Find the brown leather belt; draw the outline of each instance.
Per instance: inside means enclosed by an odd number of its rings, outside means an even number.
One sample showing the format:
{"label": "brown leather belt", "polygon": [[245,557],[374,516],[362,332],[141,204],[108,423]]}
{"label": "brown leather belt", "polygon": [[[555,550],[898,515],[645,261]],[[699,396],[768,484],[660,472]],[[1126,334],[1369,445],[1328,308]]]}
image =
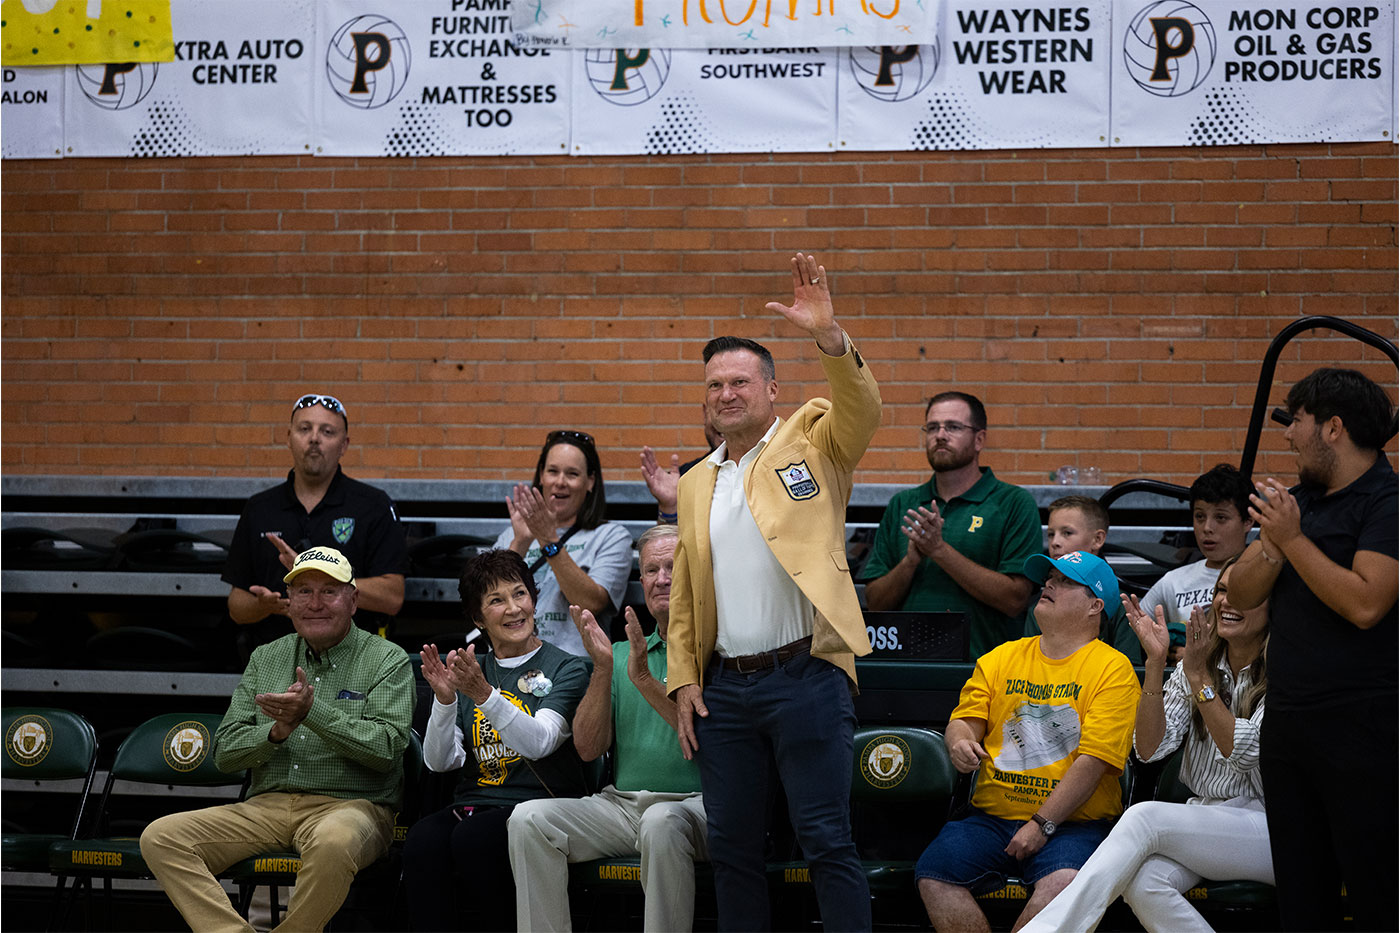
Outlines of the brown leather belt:
{"label": "brown leather belt", "polygon": [[715,655],[723,669],[743,673],[750,673],[771,668],[777,663],[782,663],[810,651],[812,640],[811,636],[806,637],[768,652],[730,658]]}

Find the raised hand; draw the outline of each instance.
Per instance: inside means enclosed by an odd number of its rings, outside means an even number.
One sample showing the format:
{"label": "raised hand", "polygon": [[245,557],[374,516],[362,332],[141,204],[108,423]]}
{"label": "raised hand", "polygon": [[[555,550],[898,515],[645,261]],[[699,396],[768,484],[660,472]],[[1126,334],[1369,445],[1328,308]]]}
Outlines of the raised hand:
{"label": "raised hand", "polygon": [[259,609],[267,614],[274,614],[287,615],[289,610],[289,600],[280,594],[266,587],[255,584],[248,589],[258,600]]}
{"label": "raised hand", "polygon": [[286,570],[291,570],[299,553],[285,542],[278,532],[268,532],[263,535],[277,550],[280,561]]}
{"label": "raised hand", "polygon": [[569,612],[580,635],[583,644],[594,664],[595,670],[600,669],[611,673],[613,663],[612,643],[598,624],[592,612],[577,605],[569,605]]}
{"label": "raised hand", "polygon": [[644,446],[641,452],[641,471],[650,492],[657,502],[660,511],[673,516],[677,510],[680,457],[672,453],[670,468],[665,470],[660,466],[652,449]]}
{"label": "raised hand", "polygon": [[923,506],[908,510],[902,520],[901,531],[909,541],[909,549],[923,557],[932,558],[943,545],[942,530],[944,521],[935,502],[930,502],[929,508]]}
{"label": "raised hand", "polygon": [[767,303],[767,309],[781,314],[788,320],[811,335],[823,352],[830,356],[842,356],[845,351],[845,337],[836,323],[825,269],[811,256],[798,252],[791,261],[794,296],[792,305],[788,306],[776,301]]}
{"label": "raised hand", "polygon": [[625,629],[629,644],[629,651],[627,665],[629,679],[635,686],[653,679],[647,660],[647,650],[646,640],[635,612],[631,606],[624,607]]}
{"label": "raised hand", "polygon": [[314,698],[314,686],[310,684],[304,669],[298,666],[296,670],[296,679],[285,692],[256,694],[254,698],[255,703],[263,713],[275,721],[269,736],[275,741],[284,741],[310,711]]}
{"label": "raised hand", "polygon": [[1155,664],[1165,664],[1171,645],[1164,607],[1160,605],[1155,606],[1155,616],[1149,616],[1141,607],[1137,595],[1123,594],[1121,598],[1131,629],[1137,636],[1143,648],[1145,661]]}
{"label": "raised hand", "polygon": [[525,540],[534,539],[542,545],[557,541],[556,520],[539,489],[527,484],[516,484],[507,503],[516,540],[522,539],[521,530],[523,526]]}
{"label": "raised hand", "polygon": [[465,694],[479,705],[488,699],[493,689],[475,657],[475,645],[469,645],[464,649],[450,652],[447,659],[447,667],[451,672],[458,691]]}
{"label": "raised hand", "polygon": [[1255,483],[1258,494],[1250,495],[1249,517],[1253,519],[1261,530],[1261,537],[1268,538],[1266,547],[1271,557],[1282,558],[1286,555],[1273,552],[1281,551],[1301,533],[1300,521],[1301,517],[1297,501],[1285,485],[1271,476],[1263,481]]}
{"label": "raised hand", "polygon": [[456,701],[457,691],[453,674],[443,662],[435,644],[425,644],[420,653],[423,677],[428,683],[439,703],[448,705]]}
{"label": "raised hand", "polygon": [[1211,681],[1209,660],[1211,640],[1210,636],[1211,630],[1199,605],[1192,607],[1189,619],[1186,625],[1186,639],[1183,651],[1183,663],[1188,680],[1198,689]]}

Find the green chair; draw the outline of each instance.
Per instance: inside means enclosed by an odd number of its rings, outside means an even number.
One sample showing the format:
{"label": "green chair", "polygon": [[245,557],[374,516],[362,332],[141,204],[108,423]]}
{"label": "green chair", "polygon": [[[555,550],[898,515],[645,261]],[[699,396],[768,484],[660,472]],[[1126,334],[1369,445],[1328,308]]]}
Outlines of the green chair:
{"label": "green chair", "polygon": [[222,714],[200,713],[170,713],[158,715],[137,726],[120,744],[96,808],[94,837],[53,842],[48,851],[49,870],[56,875],[75,877],[67,904],[70,909],[80,888],[86,890],[90,900],[93,880],[102,878],[109,908],[113,878],[148,878],[153,877],[140,851],[139,837],[105,837],[113,815],[111,811],[114,784],[117,780],[155,785],[209,787],[239,785],[244,781],[244,772],[228,773],[215,768],[212,755],[213,737],[222,719]]}
{"label": "green chair", "polygon": [[[386,914],[382,922],[392,921],[392,910],[399,878],[400,851],[409,829],[422,814],[420,786],[424,771],[422,744],[417,732],[409,730],[409,742],[403,756],[404,784],[403,805],[395,815],[395,825],[389,851],[373,864],[365,867],[357,875],[347,899],[347,904],[356,896],[356,888],[372,887],[390,892],[391,896],[372,899]],[[274,924],[280,921],[285,906],[280,903],[278,887],[294,885],[302,864],[300,854],[290,849],[263,852],[238,861],[219,874],[219,878],[232,880],[239,890],[237,909],[246,919],[256,888],[267,885],[271,895],[271,916]]]}
{"label": "green chair", "polygon": [[76,839],[94,777],[98,744],[94,729],[82,716],[62,709],[37,707],[11,707],[2,711],[6,740],[5,757],[1,763],[3,778],[38,782],[70,780],[84,781],[75,805],[71,827],[67,836],[55,833],[6,833],[1,844],[3,870],[48,872],[49,868],[48,850],[53,843]]}
{"label": "green chair", "polygon": [[[950,815],[959,776],[949,757],[943,736],[932,729],[908,726],[866,726],[855,732],[851,794],[853,831],[872,898],[872,913],[889,916],[890,922],[921,924],[924,916],[918,906],[914,876],[916,860]],[[770,889],[774,892],[775,919],[780,911],[814,915],[815,904],[808,867],[805,861],[770,862],[767,868]]]}
{"label": "green chair", "polygon": [[[80,715],[61,709],[37,707],[11,707],[2,712],[6,740],[5,755],[0,764],[0,774],[6,779],[38,782],[82,781],[75,803],[71,826],[67,835],[50,832],[27,832],[6,830],[0,842],[0,859],[4,871],[49,872],[49,850],[52,845],[77,838],[95,774],[98,741],[93,727]],[[53,908],[57,910],[67,877],[59,873],[56,883]],[[16,807],[7,807],[7,816],[12,816]]]}

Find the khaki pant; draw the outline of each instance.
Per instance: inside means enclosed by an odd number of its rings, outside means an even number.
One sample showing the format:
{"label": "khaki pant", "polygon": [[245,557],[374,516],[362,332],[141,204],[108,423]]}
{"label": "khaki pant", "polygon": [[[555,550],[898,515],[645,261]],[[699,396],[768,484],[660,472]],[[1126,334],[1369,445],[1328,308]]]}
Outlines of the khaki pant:
{"label": "khaki pant", "polygon": [[580,799],[533,799],[517,805],[509,819],[509,848],[515,881],[518,931],[571,931],[568,894],[569,862],[640,855],[642,887],[645,893],[644,931],[667,933],[692,930],[695,884],[694,860],[706,858],[706,819],[701,795],[619,791],[611,785],[598,794]]}
{"label": "khaki pant", "polygon": [[304,794],[267,793],[233,804],[173,814],[152,822],[140,836],[143,856],[170,899],[194,932],[234,931],[249,933],[253,928],[239,916],[214,876],[239,860],[264,852],[293,849],[300,853],[302,864],[288,910],[278,930],[290,931],[322,930],[340,907],[357,872],[386,852],[392,835],[393,815],[389,809],[364,800]]}

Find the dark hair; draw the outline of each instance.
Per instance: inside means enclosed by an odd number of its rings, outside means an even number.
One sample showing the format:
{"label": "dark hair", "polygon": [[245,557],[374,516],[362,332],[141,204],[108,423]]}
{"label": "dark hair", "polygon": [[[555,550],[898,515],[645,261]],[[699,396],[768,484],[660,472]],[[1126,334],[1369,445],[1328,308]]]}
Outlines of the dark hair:
{"label": "dark hair", "polygon": [[[1249,719],[1262,701],[1267,690],[1267,652],[1269,633],[1266,627],[1259,655],[1249,666],[1250,677],[1248,689],[1238,696],[1238,705],[1234,715],[1238,718]],[[1213,689],[1223,700],[1224,676],[1219,664],[1228,651],[1228,642],[1218,635],[1218,620],[1214,619],[1214,596],[1219,586],[1219,580],[1231,566],[1239,560],[1240,554],[1228,559],[1222,567],[1212,594],[1212,603],[1207,611],[1211,644],[1207,662]],[[1206,728],[1198,706],[1192,704],[1191,727],[1194,738],[1200,738],[1206,734]]]}
{"label": "dark hair", "polygon": [[1195,480],[1189,488],[1189,502],[1193,507],[1197,501],[1213,504],[1228,502],[1233,503],[1241,519],[1249,519],[1249,500],[1254,491],[1249,481],[1236,467],[1222,463],[1215,466]]}
{"label": "dark hair", "polygon": [[1351,369],[1320,368],[1307,375],[1290,389],[1286,397],[1285,406],[1291,416],[1301,409],[1312,415],[1317,422],[1324,422],[1335,416],[1339,417],[1356,446],[1364,450],[1379,451],[1394,433],[1395,409],[1383,389],[1361,373]]}
{"label": "dark hair", "polygon": [[769,381],[775,380],[776,374],[774,360],[768,349],[755,341],[737,336],[720,336],[709,341],[702,350],[702,361],[708,365],[712,357],[720,353],[736,351],[748,351],[759,358],[763,375]]}
{"label": "dark hair", "polygon": [[565,444],[576,447],[584,456],[588,475],[594,478],[593,488],[587,492],[583,503],[575,520],[575,525],[581,530],[590,530],[605,522],[606,506],[605,487],[599,458],[593,438],[586,433],[573,430],[561,429],[549,432],[539,455],[532,484],[537,489],[542,489],[542,476],[549,451],[555,446]]}
{"label": "dark hair", "polygon": [[510,549],[491,549],[475,554],[466,562],[459,580],[458,590],[464,615],[480,628],[482,621],[481,605],[485,594],[494,587],[503,582],[521,583],[526,587],[533,603],[538,601],[538,588],[522,556]]}
{"label": "dark hair", "polygon": [[968,405],[973,427],[980,432],[987,429],[987,419],[985,407],[979,398],[969,393],[951,390],[938,393],[929,399],[925,408],[925,416],[935,403],[953,401],[961,401]]}
{"label": "dark hair", "polygon": [[1110,522],[1108,510],[1097,500],[1091,497],[1078,495],[1071,495],[1058,498],[1048,505],[1047,518],[1057,510],[1066,509],[1078,509],[1090,523],[1093,530],[1102,530],[1106,532],[1110,529]]}

